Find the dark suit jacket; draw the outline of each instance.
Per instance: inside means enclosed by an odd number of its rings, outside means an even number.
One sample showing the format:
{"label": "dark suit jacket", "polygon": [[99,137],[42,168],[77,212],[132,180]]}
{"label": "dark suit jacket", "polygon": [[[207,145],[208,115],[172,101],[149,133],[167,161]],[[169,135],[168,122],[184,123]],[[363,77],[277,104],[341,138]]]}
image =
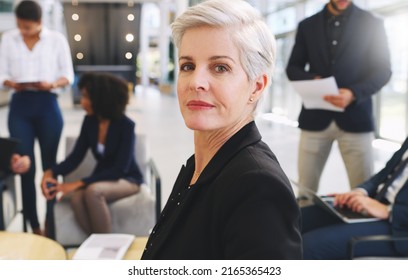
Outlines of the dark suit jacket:
{"label": "dark suit jacket", "polygon": [[[398,236],[408,236],[408,180],[397,194],[392,210],[390,219],[393,235]],[[408,137],[402,145],[400,149],[396,152],[394,154],[383,169],[375,175],[365,182],[357,186],[366,190],[369,196],[375,198],[379,185],[385,182],[398,164],[401,160],[403,155],[408,149]],[[408,255],[408,242],[396,242],[396,250],[403,254]]]}
{"label": "dark suit jacket", "polygon": [[261,141],[261,137],[253,121],[243,128],[224,144],[202,172],[196,184],[188,187],[194,170],[194,156],[187,161],[187,165],[183,166],[167,203],[149,239],[142,259],[300,259],[302,255],[300,227],[300,213],[290,184],[274,155],[266,144]]}
{"label": "dark suit jacket", "polygon": [[[325,9],[299,23],[296,39],[286,70],[289,80],[308,80],[318,76],[325,77],[334,76],[339,88],[349,88],[353,93],[356,99],[346,108],[345,112],[337,112],[325,110],[311,110],[302,108],[299,118],[299,127],[306,130],[319,131],[325,129],[333,119],[341,129],[350,132],[366,132],[373,131],[374,127],[371,96],[382,88],[389,80],[391,75],[390,58],[384,26],[382,20],[352,4],[350,14],[335,57],[331,61],[330,59],[325,30]],[[305,70],[306,64],[310,64],[309,70]]]}
{"label": "dark suit jacket", "polygon": [[86,185],[100,181],[115,181],[120,179],[124,179],[139,184],[143,183],[143,176],[134,158],[134,150],[136,138],[134,133],[135,123],[126,116],[110,123],[107,134],[105,144],[105,150],[103,155],[99,154],[97,150],[99,123],[95,116],[85,116],[82,126],[80,134],[71,153],[67,157],[64,161],[52,168],[54,176],[67,174],[74,170],[81,162],[90,148],[97,162],[96,166],[92,173],[87,178],[80,178]]}

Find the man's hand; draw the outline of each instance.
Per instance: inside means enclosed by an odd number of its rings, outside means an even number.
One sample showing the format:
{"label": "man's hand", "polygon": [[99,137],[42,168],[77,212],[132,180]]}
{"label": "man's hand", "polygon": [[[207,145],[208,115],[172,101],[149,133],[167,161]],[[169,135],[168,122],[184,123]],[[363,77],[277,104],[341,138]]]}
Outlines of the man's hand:
{"label": "man's hand", "polygon": [[31,165],[31,162],[29,157],[25,155],[26,156],[21,156],[18,154],[13,154],[11,159],[10,166],[11,170],[15,173],[17,174],[21,174],[27,172],[29,169]]}
{"label": "man's hand", "polygon": [[345,109],[343,108],[345,108],[353,102],[355,98],[351,90],[344,88],[340,88],[339,90],[339,94],[337,95],[326,95],[324,96],[324,100],[328,102],[337,107]]}

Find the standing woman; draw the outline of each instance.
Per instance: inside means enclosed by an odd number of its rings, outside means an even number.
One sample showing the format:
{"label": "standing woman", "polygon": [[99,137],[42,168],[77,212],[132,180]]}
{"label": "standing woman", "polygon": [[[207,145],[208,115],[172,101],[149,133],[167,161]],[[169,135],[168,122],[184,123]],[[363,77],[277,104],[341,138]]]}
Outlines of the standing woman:
{"label": "standing woman", "polygon": [[300,213],[290,183],[270,149],[262,140],[254,120],[256,106],[271,77],[275,56],[275,41],[267,26],[258,12],[245,1],[209,0],[190,8],[172,24],[173,38],[178,49],[179,73],[177,87],[180,109],[187,127],[194,131],[195,153],[181,169],[168,201],[157,223],[150,236],[142,258],[147,259],[301,259]]}
{"label": "standing woman", "polygon": [[25,218],[29,220],[33,233],[42,234],[37,214],[35,182],[35,170],[36,172],[34,149],[35,138],[38,140],[41,152],[43,170],[48,169],[55,164],[58,146],[63,126],[63,121],[57,98],[57,90],[70,84],[74,77],[71,55],[68,43],[62,34],[49,30],[42,25],[42,11],[40,5],[34,1],[26,0],[19,3],[15,10],[18,29],[5,32],[2,36],[0,54],[0,84],[14,90],[9,109],[8,124],[10,136],[22,140],[18,148],[18,152],[29,156],[32,164],[28,172],[22,175],[22,188],[23,210]]}

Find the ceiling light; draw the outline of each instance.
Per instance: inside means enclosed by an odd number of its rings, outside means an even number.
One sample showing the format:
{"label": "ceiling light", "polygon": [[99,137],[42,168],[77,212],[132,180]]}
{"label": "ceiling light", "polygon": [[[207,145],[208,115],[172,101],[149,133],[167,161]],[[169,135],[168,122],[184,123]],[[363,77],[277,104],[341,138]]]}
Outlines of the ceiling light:
{"label": "ceiling light", "polygon": [[126,41],[131,42],[134,40],[134,35],[130,33],[129,32],[126,36]]}

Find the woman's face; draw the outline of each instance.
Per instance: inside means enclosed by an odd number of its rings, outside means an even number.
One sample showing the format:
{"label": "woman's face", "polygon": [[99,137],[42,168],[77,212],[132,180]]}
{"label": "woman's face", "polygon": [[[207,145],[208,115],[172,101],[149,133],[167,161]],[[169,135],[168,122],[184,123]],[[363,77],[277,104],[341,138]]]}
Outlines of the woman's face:
{"label": "woman's face", "polygon": [[34,21],[21,19],[17,18],[17,26],[20,31],[21,35],[25,38],[27,38],[35,36],[40,32],[42,27],[41,22],[42,21]]}
{"label": "woman's face", "polygon": [[[238,49],[234,45],[226,29],[202,27],[188,29],[184,34],[179,49],[179,74],[177,87],[180,109],[187,127],[194,130],[207,131],[231,128],[253,118],[252,114],[257,97],[254,93],[257,89],[257,82],[250,82],[241,65]],[[254,96],[254,101],[248,100]]]}
{"label": "woman's face", "polygon": [[86,89],[84,88],[80,90],[81,94],[80,103],[82,108],[86,111],[87,115],[93,115],[93,111],[91,101],[89,97],[89,95]]}

